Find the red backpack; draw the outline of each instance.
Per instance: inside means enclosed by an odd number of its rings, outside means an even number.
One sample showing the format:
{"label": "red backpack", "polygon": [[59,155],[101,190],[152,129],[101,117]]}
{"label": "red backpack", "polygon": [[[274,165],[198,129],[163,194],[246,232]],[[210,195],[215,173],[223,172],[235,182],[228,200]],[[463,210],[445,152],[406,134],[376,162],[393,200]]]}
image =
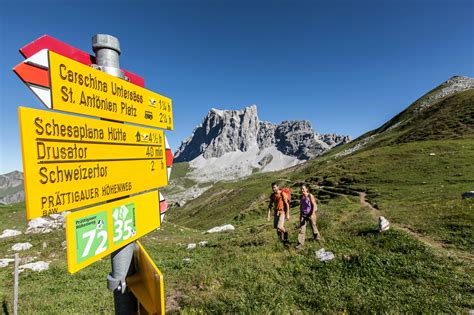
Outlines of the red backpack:
{"label": "red backpack", "polygon": [[282,193],[283,191],[287,197],[287,199],[288,205],[290,205],[291,197],[291,192],[290,188],[286,187],[284,187],[280,189]]}

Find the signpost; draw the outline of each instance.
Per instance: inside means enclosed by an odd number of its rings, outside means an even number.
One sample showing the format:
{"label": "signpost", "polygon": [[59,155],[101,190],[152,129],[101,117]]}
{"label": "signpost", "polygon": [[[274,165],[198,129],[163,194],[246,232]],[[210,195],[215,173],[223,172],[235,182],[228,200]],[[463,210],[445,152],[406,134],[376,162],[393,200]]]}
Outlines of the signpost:
{"label": "signpost", "polygon": [[168,178],[165,154],[164,133],[160,130],[50,112],[46,111],[20,107],[19,114],[23,155],[24,172],[27,215],[28,219],[74,209],[168,185]]}
{"label": "signpost", "polygon": [[[164,314],[164,292],[163,277],[141,245],[136,246],[134,241],[159,227],[167,207],[166,201],[157,189],[168,184],[173,157],[163,131],[155,128],[173,130],[172,100],[144,88],[144,79],[119,67],[120,46],[117,38],[109,35],[98,34],[92,38],[95,57],[46,35],[19,50],[27,59],[12,69],[41,101],[47,108],[70,113],[96,117],[73,116],[49,111],[19,107],[19,114],[25,182],[25,195],[28,219],[71,210],[75,211],[66,215],[66,228],[68,271],[74,273],[111,253],[112,272],[108,277],[108,287],[114,292],[115,314],[137,313],[137,299],[143,310],[149,313]],[[135,275],[129,274],[134,268],[139,272]]]}
{"label": "signpost", "polygon": [[168,98],[126,81],[85,65],[72,59],[67,58],[49,50],[43,49],[15,67],[14,71],[43,103],[48,108],[74,113],[98,117],[116,121],[127,122],[171,130],[173,129],[172,108],[172,101]]}
{"label": "signpost", "polygon": [[[96,58],[88,53],[70,45],[48,35],[44,35],[21,48],[19,51],[24,57],[26,59],[31,57],[43,49],[47,49],[61,55],[79,62],[85,65],[90,66],[96,64]],[[121,69],[123,72],[126,79],[133,84],[144,87],[144,79],[141,77],[127,70]]]}
{"label": "signpost", "polygon": [[160,222],[159,199],[157,190],[150,192],[138,195],[112,202],[68,214],[66,218],[66,238],[67,242],[68,270],[70,273],[74,273],[87,266],[156,229],[160,226]]}

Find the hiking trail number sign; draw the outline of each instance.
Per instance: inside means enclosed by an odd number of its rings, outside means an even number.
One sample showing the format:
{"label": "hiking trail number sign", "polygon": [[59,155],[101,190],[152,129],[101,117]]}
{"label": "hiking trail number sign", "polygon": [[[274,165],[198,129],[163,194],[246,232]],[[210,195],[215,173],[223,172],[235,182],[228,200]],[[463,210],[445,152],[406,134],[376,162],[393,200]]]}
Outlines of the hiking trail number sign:
{"label": "hiking trail number sign", "polygon": [[160,227],[159,195],[157,191],[152,191],[146,193],[115,201],[83,210],[70,213],[66,217],[66,236],[67,244],[68,268],[69,272],[74,273],[154,230]]}

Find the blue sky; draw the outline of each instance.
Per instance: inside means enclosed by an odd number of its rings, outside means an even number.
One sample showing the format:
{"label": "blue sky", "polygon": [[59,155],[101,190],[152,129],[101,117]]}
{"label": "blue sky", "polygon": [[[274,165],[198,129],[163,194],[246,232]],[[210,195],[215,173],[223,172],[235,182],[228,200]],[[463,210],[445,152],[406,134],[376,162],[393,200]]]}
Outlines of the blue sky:
{"label": "blue sky", "polygon": [[147,88],[173,99],[175,130],[166,134],[173,149],[191,133],[211,107],[223,109],[237,109],[257,103],[259,119],[278,123],[284,120],[309,119],[318,132],[346,134],[356,137],[380,125],[428,91],[454,75],[474,76],[474,1],[447,0],[443,1],[233,1],[220,0],[184,1],[5,1],[0,1],[0,103],[0,173],[22,168],[17,109],[18,105],[36,108],[44,108],[11,70],[23,60],[17,49],[46,33],[85,51],[91,52],[91,37],[98,33],[107,33],[119,37],[122,49],[121,62],[122,67],[143,76]]}

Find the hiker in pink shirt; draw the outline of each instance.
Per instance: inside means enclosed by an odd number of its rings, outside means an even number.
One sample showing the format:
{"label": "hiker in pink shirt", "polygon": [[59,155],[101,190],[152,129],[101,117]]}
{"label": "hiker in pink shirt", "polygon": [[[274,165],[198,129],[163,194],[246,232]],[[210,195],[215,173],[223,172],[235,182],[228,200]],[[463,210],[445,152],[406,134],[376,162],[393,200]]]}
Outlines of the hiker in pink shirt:
{"label": "hiker in pink shirt", "polygon": [[296,247],[298,249],[302,248],[304,244],[306,236],[306,228],[308,223],[310,223],[313,231],[313,235],[314,239],[320,241],[321,237],[316,224],[317,216],[316,214],[317,210],[316,200],[314,196],[309,193],[308,185],[303,184],[301,188],[300,211],[300,230],[298,236],[298,243]]}

